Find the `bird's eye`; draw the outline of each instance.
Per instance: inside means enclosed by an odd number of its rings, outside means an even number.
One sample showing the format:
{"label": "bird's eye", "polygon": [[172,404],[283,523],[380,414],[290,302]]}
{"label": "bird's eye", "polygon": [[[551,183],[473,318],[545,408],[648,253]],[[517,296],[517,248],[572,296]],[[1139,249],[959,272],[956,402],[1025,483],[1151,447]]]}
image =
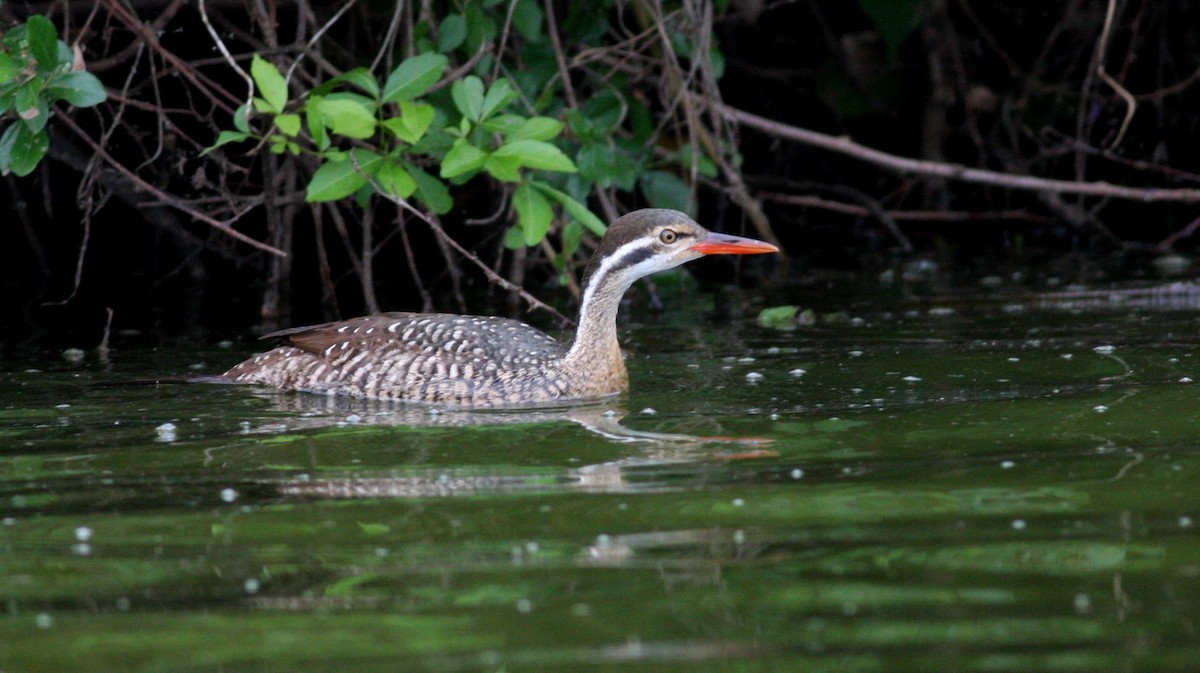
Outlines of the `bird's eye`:
{"label": "bird's eye", "polygon": [[671,245],[677,240],[677,236],[676,232],[670,229],[664,229],[660,234],[660,241],[665,244]]}

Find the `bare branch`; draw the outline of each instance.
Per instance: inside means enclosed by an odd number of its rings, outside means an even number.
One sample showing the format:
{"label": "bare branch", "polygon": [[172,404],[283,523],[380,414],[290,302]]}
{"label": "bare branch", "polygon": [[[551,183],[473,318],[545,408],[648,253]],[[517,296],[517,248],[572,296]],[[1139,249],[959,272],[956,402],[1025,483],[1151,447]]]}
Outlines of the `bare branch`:
{"label": "bare branch", "polygon": [[1102,181],[1075,181],[1009,174],[950,163],[920,160],[894,155],[856,143],[847,136],[834,136],[764,118],[717,102],[709,102],[715,109],[733,121],[768,134],[852,157],[898,173],[938,177],[960,181],[1028,191],[1101,197],[1148,202],[1200,203],[1200,189],[1186,188],[1143,188],[1118,185]]}

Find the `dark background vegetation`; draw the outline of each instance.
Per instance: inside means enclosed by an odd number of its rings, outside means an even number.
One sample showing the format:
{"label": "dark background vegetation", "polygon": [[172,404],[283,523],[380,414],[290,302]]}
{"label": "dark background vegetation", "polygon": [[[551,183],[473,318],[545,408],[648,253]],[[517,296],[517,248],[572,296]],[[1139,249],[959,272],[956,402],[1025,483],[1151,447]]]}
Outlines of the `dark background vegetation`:
{"label": "dark background vegetation", "polygon": [[[611,131],[612,145],[631,164],[623,179],[587,170],[588,204],[603,219],[645,205],[685,205],[709,228],[778,239],[788,261],[750,269],[749,280],[782,287],[904,273],[925,261],[960,281],[1025,269],[1025,278],[1092,283],[1166,254],[1192,252],[1198,207],[1190,198],[1144,200],[946,179],[820,149],[735,120],[721,110],[742,110],[785,125],[839,135],[892,155],[990,169],[998,174],[1157,188],[1198,188],[1200,9],[1196,3],[1149,0],[978,3],[965,0],[534,2],[357,2],[337,4],[223,0],[206,4],[210,23],[243,68],[257,52],[286,71],[303,54],[291,83],[293,97],[339,72],[366,65],[379,74],[431,43],[447,15],[467,16],[475,32],[449,53],[451,73],[511,77],[533,96],[543,95],[541,114],[565,116],[616,90],[626,113]],[[58,109],[48,157],[31,176],[0,178],[0,276],[5,344],[92,345],[100,339],[110,307],[115,330],[198,335],[348,317],[373,308],[522,313],[523,303],[491,285],[422,222],[385,203],[306,204],[302,193],[312,162],[235,144],[201,158],[245,96],[245,84],[217,50],[194,1],[19,2],[0,4],[0,31],[38,12],[50,17],[110,92],[109,101],[89,110]],[[481,177],[451,188],[456,208],[439,220],[446,233],[503,276],[570,312],[571,286],[560,283],[562,269],[577,276],[594,241],[587,240],[572,259],[554,264],[565,216],[538,247],[512,250],[502,244],[513,219],[506,186]],[[195,216],[200,212],[289,254],[283,259],[247,245]],[[540,22],[541,30],[504,28],[510,9]],[[364,230],[371,233],[368,283],[361,270]],[[573,155],[586,143],[567,132],[563,149]],[[674,159],[681,151],[704,162],[705,171]]]}

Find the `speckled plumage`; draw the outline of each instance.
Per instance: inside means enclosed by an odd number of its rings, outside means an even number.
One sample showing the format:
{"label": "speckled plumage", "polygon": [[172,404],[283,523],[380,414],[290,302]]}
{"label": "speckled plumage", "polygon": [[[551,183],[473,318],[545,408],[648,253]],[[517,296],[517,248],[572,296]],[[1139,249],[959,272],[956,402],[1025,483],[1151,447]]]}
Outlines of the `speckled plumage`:
{"label": "speckled plumage", "polygon": [[567,345],[521,322],[503,318],[443,314],[387,313],[320,325],[283,330],[264,337],[283,339],[282,346],[244,361],[222,375],[237,383],[257,383],[280,389],[391,400],[488,407],[513,407],[600,398],[629,391],[628,377],[617,339],[615,319],[621,296],[636,279],[712,252],[737,253],[772,252],[773,245],[711,233],[677,211],[650,209],[630,213],[611,224],[585,273],[577,334]]}

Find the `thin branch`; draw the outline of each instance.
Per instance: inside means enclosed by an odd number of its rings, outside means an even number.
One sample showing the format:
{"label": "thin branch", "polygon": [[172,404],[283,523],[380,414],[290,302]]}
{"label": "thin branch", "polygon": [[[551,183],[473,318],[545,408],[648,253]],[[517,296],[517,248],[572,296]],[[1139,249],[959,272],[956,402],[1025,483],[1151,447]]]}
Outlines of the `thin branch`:
{"label": "thin branch", "polygon": [[110,155],[66,114],[56,108],[56,118],[68,126],[94,150],[106,162],[132,182],[140,189],[155,196],[165,204],[184,212],[197,220],[213,227],[233,238],[259,250],[279,256],[287,256],[284,252],[232,228],[232,220],[227,222],[218,220],[187,205],[185,201],[151,185],[117,161]]}
{"label": "thin branch", "polygon": [[951,163],[920,160],[894,155],[856,143],[847,136],[834,136],[764,118],[718,102],[709,101],[710,105],[731,120],[770,135],[817,147],[867,162],[898,173],[938,177],[1005,188],[1047,193],[1085,195],[1148,202],[1200,203],[1200,189],[1184,188],[1140,188],[1114,184],[1102,181],[1084,182],[1008,174]]}
{"label": "thin branch", "polygon": [[[985,211],[974,212],[970,211],[916,210],[886,210],[887,215],[897,221],[927,221],[948,222],[1016,220],[1044,223],[1051,223],[1057,220],[1048,216],[1038,215],[1021,210]],[[823,209],[832,212],[861,217],[871,217],[875,214],[866,207],[809,195],[758,192],[758,197],[763,200],[790,205]]]}
{"label": "thin branch", "polygon": [[391,195],[377,185],[375,191],[429,225],[437,236],[462,256],[482,271],[489,281],[511,292],[519,295],[530,307],[543,310],[565,324],[574,325],[573,321],[552,307],[546,304],[529,293],[523,288],[506,280],[485,264],[473,253],[466,249],[446,233],[437,220],[411,205],[408,201]]}
{"label": "thin branch", "polygon": [[1132,94],[1123,86],[1107,73],[1104,62],[1116,7],[1116,0],[1108,0],[1104,22],[1100,38],[1097,45],[1096,59],[1098,76],[1116,92],[1126,104],[1126,114],[1117,134],[1109,145],[1109,149],[1117,147],[1121,143],[1137,109],[1137,103]]}

